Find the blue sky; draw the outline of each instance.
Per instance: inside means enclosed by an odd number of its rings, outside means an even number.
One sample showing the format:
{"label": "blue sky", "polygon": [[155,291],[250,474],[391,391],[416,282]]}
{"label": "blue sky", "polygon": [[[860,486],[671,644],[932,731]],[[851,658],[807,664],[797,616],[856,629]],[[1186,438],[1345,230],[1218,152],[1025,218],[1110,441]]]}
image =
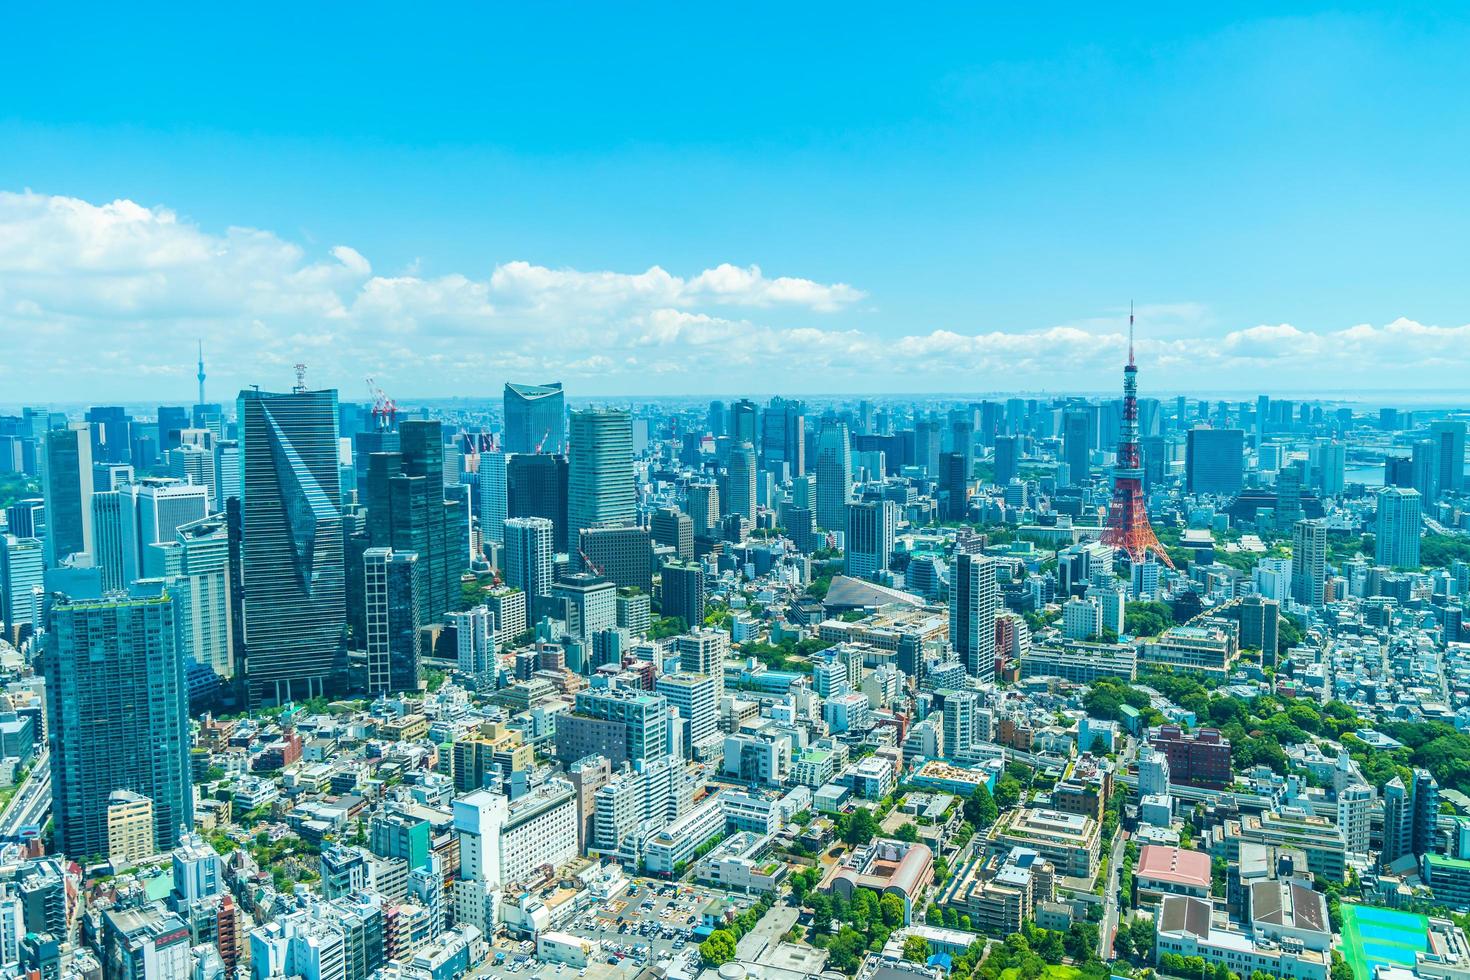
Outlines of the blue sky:
{"label": "blue sky", "polygon": [[0,83],[0,334],[17,357],[0,364],[0,387],[24,378],[38,398],[141,397],[165,385],[188,389],[194,336],[205,334],[216,396],[248,382],[284,385],[297,358],[313,365],[313,379],[357,391],[366,372],[405,395],[488,394],[504,380],[564,377],[574,392],[619,393],[1090,390],[1115,387],[1127,301],[1139,301],[1147,379],[1161,390],[1465,389],[1470,332],[1463,282],[1470,236],[1467,19],[1382,6],[1197,5],[1201,8],[1053,6],[1044,14],[871,6],[506,5],[425,10],[367,4],[303,12],[184,8],[12,10]]}

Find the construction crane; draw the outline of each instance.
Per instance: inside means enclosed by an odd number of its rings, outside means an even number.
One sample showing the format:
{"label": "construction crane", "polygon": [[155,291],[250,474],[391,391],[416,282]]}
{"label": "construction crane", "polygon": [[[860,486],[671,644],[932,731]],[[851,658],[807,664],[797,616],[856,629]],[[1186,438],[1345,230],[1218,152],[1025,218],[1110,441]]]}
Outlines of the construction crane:
{"label": "construction crane", "polygon": [[543,448],[549,439],[550,435],[550,429],[548,428],[541,439],[537,444],[534,451],[537,455],[543,452]]}
{"label": "construction crane", "polygon": [[305,381],[305,375],[307,368],[307,364],[298,362],[293,366],[296,376],[296,384],[293,391],[297,393],[304,393],[308,390]]}
{"label": "construction crane", "polygon": [[578,553],[585,566],[589,568],[598,576],[602,578],[607,578],[604,568],[595,563],[585,551],[579,548]]}
{"label": "construction crane", "polygon": [[391,430],[396,422],[397,408],[396,402],[376,383],[373,377],[368,377],[366,381],[373,400],[372,412],[378,429],[384,431]]}

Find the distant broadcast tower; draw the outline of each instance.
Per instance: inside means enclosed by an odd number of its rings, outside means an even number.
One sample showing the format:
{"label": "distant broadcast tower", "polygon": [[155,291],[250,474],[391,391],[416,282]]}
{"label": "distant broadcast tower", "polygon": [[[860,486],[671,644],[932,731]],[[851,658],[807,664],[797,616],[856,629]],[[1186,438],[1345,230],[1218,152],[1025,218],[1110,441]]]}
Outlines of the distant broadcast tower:
{"label": "distant broadcast tower", "polygon": [[1130,306],[1128,362],[1124,370],[1124,396],[1122,430],[1114,476],[1114,490],[1109,512],[1108,522],[1101,539],[1103,543],[1126,552],[1132,564],[1143,564],[1149,551],[1153,552],[1162,563],[1172,569],[1173,564],[1157,538],[1148,519],[1142,485],[1143,472],[1139,442],[1137,391],[1137,368],[1134,357],[1133,337],[1134,317]]}
{"label": "distant broadcast tower", "polygon": [[201,406],[205,404],[205,381],[206,377],[203,357],[202,352],[202,338],[199,342],[198,367],[197,378],[199,387],[198,390],[198,400],[197,404]]}

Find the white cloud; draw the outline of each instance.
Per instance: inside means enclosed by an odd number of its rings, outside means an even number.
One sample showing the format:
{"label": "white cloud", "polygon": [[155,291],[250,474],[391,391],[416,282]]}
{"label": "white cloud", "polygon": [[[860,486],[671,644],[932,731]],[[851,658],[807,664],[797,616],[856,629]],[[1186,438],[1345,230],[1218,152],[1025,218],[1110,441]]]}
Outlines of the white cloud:
{"label": "white cloud", "polygon": [[[316,254],[267,230],[235,227],[212,233],[166,209],[123,200],[103,204],[28,192],[0,194],[0,377],[11,400],[182,400],[189,396],[195,337],[205,338],[214,398],[248,383],[286,384],[292,362],[308,360],[313,381],[355,392],[369,373],[405,396],[494,392],[506,377],[561,377],[589,392],[781,390],[982,391],[1111,387],[1127,348],[1125,309],[1036,330],[1003,330],[951,323],[906,332],[873,328],[865,292],[846,284],[767,274],[757,265],[722,264],[683,277],[656,265],[640,272],[589,271],[509,261],[490,269],[425,276],[416,267],[394,274],[375,270],[368,256],[344,244]],[[1257,378],[1266,365],[1306,377],[1324,369],[1383,382],[1386,368],[1420,379],[1427,364],[1458,377],[1470,358],[1470,326],[1435,327],[1406,319],[1320,331],[1282,323],[1226,330],[1201,303],[1140,305],[1138,353],[1156,372],[1151,381],[1198,388]]]}

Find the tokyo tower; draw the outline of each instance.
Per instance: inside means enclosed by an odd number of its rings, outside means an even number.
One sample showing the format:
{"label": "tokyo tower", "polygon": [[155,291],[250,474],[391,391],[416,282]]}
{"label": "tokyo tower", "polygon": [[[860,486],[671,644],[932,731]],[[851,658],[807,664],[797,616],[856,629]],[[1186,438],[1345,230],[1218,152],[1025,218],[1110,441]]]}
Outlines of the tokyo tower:
{"label": "tokyo tower", "polygon": [[1137,389],[1137,368],[1134,357],[1133,337],[1134,317],[1130,307],[1128,362],[1124,370],[1124,394],[1122,428],[1114,476],[1114,488],[1107,524],[1101,539],[1103,543],[1126,552],[1132,564],[1143,563],[1149,550],[1153,552],[1159,561],[1172,569],[1173,564],[1157,538],[1148,519],[1142,486],[1143,473],[1139,440]]}

